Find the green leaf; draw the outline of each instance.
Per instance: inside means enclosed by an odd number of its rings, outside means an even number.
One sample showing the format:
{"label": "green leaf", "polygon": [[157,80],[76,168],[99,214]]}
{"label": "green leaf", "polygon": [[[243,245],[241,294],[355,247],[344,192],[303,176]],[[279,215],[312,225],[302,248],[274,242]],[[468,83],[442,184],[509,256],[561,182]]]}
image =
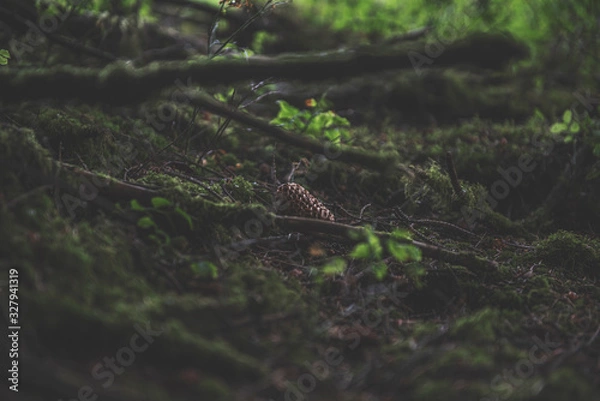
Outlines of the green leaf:
{"label": "green leaf", "polygon": [[325,275],[334,275],[341,274],[345,271],[346,267],[346,263],[344,259],[340,258],[334,258],[325,265],[322,267],[321,272]]}
{"label": "green leaf", "polygon": [[285,101],[284,100],[280,100],[276,102],[279,104],[280,108],[277,118],[284,118],[291,119],[296,116],[299,112],[299,109],[291,105]]}
{"label": "green leaf", "polygon": [[420,261],[422,256],[420,249],[413,245],[407,244],[401,244],[396,242],[390,239],[387,243],[389,252],[397,261],[401,262],[416,261]]}
{"label": "green leaf", "polygon": [[153,197],[151,200],[152,206],[155,208],[159,208],[165,206],[169,206],[172,204],[171,203],[168,199],[161,197]]}
{"label": "green leaf", "polygon": [[150,217],[146,216],[141,218],[140,218],[137,223],[137,225],[141,228],[146,229],[152,227],[156,227],[156,225],[152,219]]}
{"label": "green leaf", "polygon": [[396,229],[391,233],[391,237],[395,239],[401,240],[412,241],[412,237],[410,232],[407,230]]}
{"label": "green leaf", "polygon": [[566,110],[563,115],[563,121],[565,124],[569,124],[571,122],[572,118],[572,114],[571,110]]}
{"label": "green leaf", "polygon": [[372,255],[377,259],[381,259],[383,250],[379,239],[376,235],[371,232],[373,231],[367,230],[368,236],[367,241],[371,249]]}
{"label": "green leaf", "polygon": [[189,265],[191,269],[197,276],[204,278],[214,279],[218,278],[218,270],[217,266],[210,262],[206,261],[200,262],[195,262]]}
{"label": "green leaf", "polygon": [[580,127],[579,123],[575,122],[574,122],[570,125],[569,130],[572,133],[578,133],[580,131]]}
{"label": "green leaf", "polygon": [[358,243],[350,254],[351,257],[357,259],[365,259],[371,256],[371,247],[366,243],[360,243],[359,245]]}
{"label": "green leaf", "polygon": [[564,139],[564,143],[569,143],[573,142],[574,137],[571,135],[567,135]]}
{"label": "green leaf", "polygon": [[551,133],[558,134],[566,130],[567,130],[567,125],[566,125],[563,123],[556,123],[552,125],[550,129]]}
{"label": "green leaf", "polygon": [[189,226],[189,228],[193,230],[193,225],[192,221],[191,216],[179,207],[175,207],[175,212],[182,216],[187,222]]}
{"label": "green leaf", "polygon": [[341,134],[340,129],[335,128],[337,129],[330,129],[326,130],[324,134],[325,138],[329,140],[332,144],[340,144],[341,140],[340,139],[342,135]]}
{"label": "green leaf", "polygon": [[130,203],[131,209],[137,211],[143,211],[146,209],[142,206],[141,206],[139,202],[135,199],[132,199]]}
{"label": "green leaf", "polygon": [[380,280],[384,279],[387,274],[387,272],[388,268],[386,264],[382,262],[378,262],[372,265],[372,270],[377,280],[382,281]]}
{"label": "green leaf", "polygon": [[332,123],[338,126],[344,127],[348,127],[351,126],[349,120],[336,114],[332,112],[331,113],[331,119]]}
{"label": "green leaf", "polygon": [[534,120],[536,120],[540,122],[544,122],[545,121],[545,117],[543,113],[537,108],[534,111]]}

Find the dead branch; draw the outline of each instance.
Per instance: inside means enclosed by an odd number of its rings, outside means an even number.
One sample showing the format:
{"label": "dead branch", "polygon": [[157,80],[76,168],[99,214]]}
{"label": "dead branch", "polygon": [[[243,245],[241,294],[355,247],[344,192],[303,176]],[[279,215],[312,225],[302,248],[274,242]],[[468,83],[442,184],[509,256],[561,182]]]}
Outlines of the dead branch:
{"label": "dead branch", "polygon": [[[346,239],[350,238],[351,233],[355,233],[356,237],[362,238],[366,230],[362,227],[357,227],[329,221],[289,216],[275,216],[275,221],[285,227],[289,229],[303,233],[312,233],[325,234]],[[412,240],[406,240],[406,243],[411,244],[420,249],[425,257],[463,266],[475,273],[495,271],[498,267],[497,262],[480,257],[470,252],[456,252],[447,250],[440,247]],[[390,233],[382,232],[374,232],[381,239],[387,239],[391,238]]]}
{"label": "dead branch", "polygon": [[337,148],[330,143],[323,143],[314,139],[298,135],[270,124],[266,121],[253,116],[251,114],[239,111],[203,93],[197,92],[186,92],[187,98],[194,104],[218,115],[229,118],[244,125],[257,129],[266,134],[282,142],[308,150],[317,154],[324,154],[329,156],[328,158],[334,160],[349,163],[356,163],[375,170],[384,171],[394,166],[398,160],[396,154],[379,154],[345,146]]}
{"label": "dead branch", "polygon": [[[296,80],[305,82],[344,78],[387,70],[414,68],[414,59],[417,54],[425,57],[426,42],[410,42],[395,47],[383,46],[369,46],[351,50],[313,53],[286,54],[275,57],[256,56],[252,57],[210,59],[206,58],[195,61],[178,61],[164,62],[135,69],[129,63],[118,62],[101,69],[82,68],[63,66],[45,70],[4,68],[0,72],[1,100],[17,101],[49,98],[63,100],[76,98],[88,102],[103,102],[111,104],[125,104],[145,100],[157,91],[182,81],[191,81],[195,85],[212,86],[221,84],[226,85],[251,80],[263,80],[268,78]],[[477,67],[498,69],[503,67],[512,59],[525,57],[527,52],[520,43],[504,36],[480,34],[447,46],[441,54],[431,62],[437,67],[472,65]]]}

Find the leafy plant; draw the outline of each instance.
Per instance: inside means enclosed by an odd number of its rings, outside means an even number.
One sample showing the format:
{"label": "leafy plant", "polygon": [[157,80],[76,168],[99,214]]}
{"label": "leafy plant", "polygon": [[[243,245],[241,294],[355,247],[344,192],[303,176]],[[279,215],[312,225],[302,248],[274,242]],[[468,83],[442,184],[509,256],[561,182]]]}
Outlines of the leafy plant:
{"label": "leafy plant", "polygon": [[328,276],[341,274],[345,271],[346,267],[346,262],[343,258],[336,257],[331,260],[321,268],[321,274]]}
{"label": "leafy plant", "polygon": [[74,2],[70,0],[37,0],[36,2],[38,9],[53,14],[60,14],[67,10],[74,13],[80,13],[92,11],[99,13],[106,12],[111,15],[127,16],[131,15],[148,20],[152,20],[151,11],[152,0],[122,0],[118,1],[112,0],[80,0]]}
{"label": "leafy plant", "polygon": [[[579,137],[583,139],[585,143],[591,147],[595,157],[600,157],[600,119],[591,117],[589,112],[585,111],[582,115],[575,118],[571,110],[566,110],[563,114],[561,121],[555,123],[550,127],[550,131],[554,134],[559,135],[564,135],[563,139],[565,143],[571,143]],[[600,107],[598,107],[598,111],[600,114]]]}
{"label": "leafy plant", "polygon": [[330,110],[331,103],[322,98],[318,103],[315,99],[310,99],[306,100],[305,105],[312,110],[300,110],[283,100],[278,101],[280,109],[276,118],[270,121],[271,124],[280,126],[287,130],[300,132],[316,138],[324,137],[335,144],[339,144],[342,139],[348,139],[351,135],[346,127],[350,126],[349,121]]}
{"label": "leafy plant", "polygon": [[573,114],[571,110],[567,110],[563,113],[562,122],[556,122],[551,126],[550,131],[555,134],[559,134],[566,133],[564,140],[565,143],[569,143],[573,141],[576,134],[580,132],[581,128],[578,122],[573,120]]}
{"label": "leafy plant", "polygon": [[190,215],[178,206],[173,205],[168,199],[161,197],[155,197],[151,199],[152,208],[143,207],[137,200],[131,200],[130,205],[132,210],[145,213],[145,215],[139,218],[137,222],[137,226],[143,229],[150,229],[154,232],[147,237],[159,246],[159,250],[171,244],[171,237],[166,231],[160,228],[151,215],[154,214],[163,215],[173,228],[175,227],[172,217],[177,214],[186,221],[190,229],[193,229],[193,223]]}
{"label": "leafy plant", "polygon": [[[380,239],[373,231],[370,227],[365,227],[365,241],[357,244],[350,254],[351,258],[369,260],[373,262],[371,266],[373,273],[378,280],[382,280],[387,275],[387,265],[382,261],[383,249]],[[391,238],[386,241],[387,250],[397,261],[401,262],[420,261],[422,256],[420,250],[414,245],[407,243],[411,238],[409,232],[397,229],[391,233]]]}

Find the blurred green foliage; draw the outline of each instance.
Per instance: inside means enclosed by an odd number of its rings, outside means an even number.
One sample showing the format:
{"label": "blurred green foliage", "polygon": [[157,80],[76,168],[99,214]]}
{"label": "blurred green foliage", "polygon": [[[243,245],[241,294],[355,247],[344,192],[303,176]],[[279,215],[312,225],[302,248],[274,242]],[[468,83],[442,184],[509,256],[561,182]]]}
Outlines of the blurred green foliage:
{"label": "blurred green foliage", "polygon": [[109,14],[125,16],[136,15],[141,18],[146,19],[151,19],[151,12],[152,0],[82,0],[79,2],[74,2],[71,0],[55,0],[51,1],[45,0],[37,0],[36,3],[39,8],[51,13],[60,13],[66,10],[72,10],[76,12],[90,11],[99,12],[108,12]]}
{"label": "blurred green foliage", "polygon": [[324,2],[317,0],[295,0],[294,5],[299,8],[303,16],[313,22],[337,31],[356,32],[367,41],[375,37],[390,37],[428,26],[433,30],[433,36],[444,42],[453,41],[474,32],[506,32],[523,41],[530,47],[534,56],[543,53],[543,45],[552,44],[553,51],[559,54],[566,54],[577,67],[585,72],[593,72],[600,54],[600,36],[597,26],[600,15],[600,3],[596,0],[582,0],[574,2],[555,0],[407,0],[400,1],[392,0],[340,0],[333,2]]}

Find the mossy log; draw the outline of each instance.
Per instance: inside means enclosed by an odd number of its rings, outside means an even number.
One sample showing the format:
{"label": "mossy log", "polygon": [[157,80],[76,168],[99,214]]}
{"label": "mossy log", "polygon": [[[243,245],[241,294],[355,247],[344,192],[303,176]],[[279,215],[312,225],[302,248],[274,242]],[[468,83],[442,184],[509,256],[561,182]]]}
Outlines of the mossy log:
{"label": "mossy log", "polygon": [[370,46],[356,49],[323,53],[286,54],[270,58],[259,56],[244,58],[204,58],[193,61],[179,61],[155,63],[137,69],[127,62],[115,62],[102,69],[63,66],[47,69],[3,69],[0,73],[1,100],[12,102],[27,99],[77,99],[88,102],[102,102],[112,104],[125,104],[144,100],[160,89],[170,86],[191,83],[204,86],[225,85],[248,80],[263,80],[268,78],[307,81],[314,81],[343,78],[386,70],[414,68],[420,57],[426,57],[435,67],[444,67],[464,65],[495,69],[502,68],[512,59],[525,57],[528,51],[519,43],[505,36],[480,34],[449,45],[436,57],[428,57],[427,42],[411,42],[396,47],[382,46]]}

